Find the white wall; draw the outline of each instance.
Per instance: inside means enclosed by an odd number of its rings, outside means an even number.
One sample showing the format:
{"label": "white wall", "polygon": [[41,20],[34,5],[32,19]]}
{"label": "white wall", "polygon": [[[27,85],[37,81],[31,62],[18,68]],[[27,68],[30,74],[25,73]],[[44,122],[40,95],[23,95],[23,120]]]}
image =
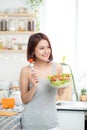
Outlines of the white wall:
{"label": "white wall", "polygon": [[0,0],[1,5],[0,3],[0,9],[13,8],[21,7],[25,6],[25,0],[10,0],[12,1],[8,0]]}
{"label": "white wall", "polygon": [[28,64],[26,58],[26,54],[22,53],[17,53],[19,52],[15,53],[16,52],[12,53],[9,52],[8,54],[8,52],[6,53],[1,52],[0,55],[0,80],[18,80],[19,78],[20,71],[23,66],[27,64]]}
{"label": "white wall", "polygon": [[[20,71],[23,66],[28,64],[26,57],[26,54],[24,53],[18,53],[14,52],[14,53],[9,52],[5,52],[4,54],[4,52],[0,52],[0,80],[10,80],[8,81],[13,80],[19,80],[20,72]],[[25,6],[25,1],[23,0],[0,0],[0,9],[5,10],[7,8],[16,8]],[[22,40],[26,42],[29,36],[29,35],[26,36],[25,34],[19,35],[18,33],[18,36],[14,34],[12,36],[11,34],[7,35],[9,34],[5,35],[4,33],[4,35],[5,40],[9,38],[9,37],[12,38],[16,37],[19,38],[22,42]],[[3,35],[0,35],[0,36],[4,36]]]}

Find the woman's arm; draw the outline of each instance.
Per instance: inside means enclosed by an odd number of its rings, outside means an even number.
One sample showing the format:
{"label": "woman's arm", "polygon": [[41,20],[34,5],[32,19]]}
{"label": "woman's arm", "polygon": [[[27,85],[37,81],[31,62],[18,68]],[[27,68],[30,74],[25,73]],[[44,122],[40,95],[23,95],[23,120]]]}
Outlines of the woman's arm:
{"label": "woman's arm", "polygon": [[[20,84],[21,98],[23,103],[25,104],[29,102],[33,97],[36,92],[37,88],[38,80],[37,75],[34,71],[31,75],[29,69],[30,68],[26,67],[22,69],[20,75]],[[31,80],[32,86],[33,87],[29,87],[30,83]]]}

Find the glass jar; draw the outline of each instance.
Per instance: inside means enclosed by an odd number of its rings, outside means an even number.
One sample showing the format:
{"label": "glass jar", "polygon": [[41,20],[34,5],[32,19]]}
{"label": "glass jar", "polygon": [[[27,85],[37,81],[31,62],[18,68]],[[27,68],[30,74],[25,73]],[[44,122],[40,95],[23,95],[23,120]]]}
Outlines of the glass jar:
{"label": "glass jar", "polygon": [[4,41],[2,37],[0,37],[0,50],[3,49],[4,45]]}
{"label": "glass jar", "polygon": [[4,43],[0,42],[0,50],[4,49],[3,48],[3,44]]}
{"label": "glass jar", "polygon": [[14,18],[10,18],[9,21],[9,23],[8,30],[13,31],[17,30],[16,29],[16,20]]}
{"label": "glass jar", "polygon": [[19,19],[18,22],[18,29],[16,30],[21,31],[27,30],[25,28],[26,23],[25,25],[25,19]]}
{"label": "glass jar", "polygon": [[12,43],[10,39],[7,39],[6,43],[6,47],[8,50],[12,50]]}

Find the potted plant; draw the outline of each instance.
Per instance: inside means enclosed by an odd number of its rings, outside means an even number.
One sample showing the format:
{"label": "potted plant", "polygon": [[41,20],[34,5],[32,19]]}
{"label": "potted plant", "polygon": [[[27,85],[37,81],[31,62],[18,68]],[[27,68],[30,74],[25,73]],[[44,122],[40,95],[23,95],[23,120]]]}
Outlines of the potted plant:
{"label": "potted plant", "polygon": [[84,88],[81,89],[80,101],[87,101],[87,90]]}

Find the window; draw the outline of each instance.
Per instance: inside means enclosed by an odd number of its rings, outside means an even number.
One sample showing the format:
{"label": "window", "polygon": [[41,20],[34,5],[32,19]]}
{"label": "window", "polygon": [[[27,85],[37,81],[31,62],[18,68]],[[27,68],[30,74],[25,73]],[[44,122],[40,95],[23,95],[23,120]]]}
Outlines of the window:
{"label": "window", "polygon": [[44,28],[46,28],[42,31],[45,31],[48,35],[52,43],[53,50],[54,60],[58,62],[61,62],[63,56],[66,56],[66,62],[70,64],[73,68],[75,67],[76,59],[76,32],[77,34],[76,25],[76,14],[77,16],[76,7],[76,0],[46,0],[46,7],[45,14],[46,16],[44,20]]}

